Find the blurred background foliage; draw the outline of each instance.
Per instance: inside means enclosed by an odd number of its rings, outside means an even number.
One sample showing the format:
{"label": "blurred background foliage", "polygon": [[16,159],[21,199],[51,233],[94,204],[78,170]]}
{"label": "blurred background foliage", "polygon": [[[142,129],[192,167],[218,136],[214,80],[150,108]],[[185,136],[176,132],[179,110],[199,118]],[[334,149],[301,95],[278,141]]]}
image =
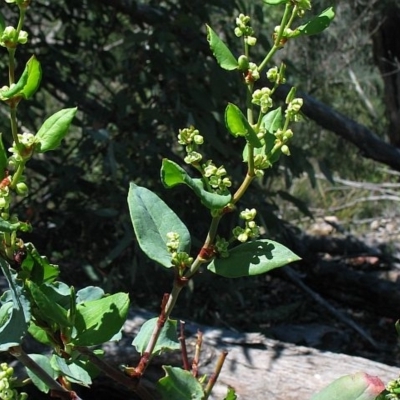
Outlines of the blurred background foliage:
{"label": "blurred background foliage", "polygon": [[[107,290],[130,291],[134,305],[157,309],[162,294],[170,290],[172,276],[147,260],[140,252],[134,239],[126,204],[129,181],[151,188],[173,208],[191,229],[196,249],[202,244],[210,218],[187,188],[166,191],[158,180],[161,161],[165,156],[180,163],[182,152],[176,141],[177,130],[192,124],[206,137],[205,155],[218,164],[224,164],[237,184],[244,170],[240,157],[242,144],[229,137],[223,127],[223,112],[228,101],[240,104],[245,90],[237,73],[221,70],[211,55],[205,36],[205,23],[209,23],[226,41],[236,55],[240,55],[240,41],[233,36],[234,19],[240,11],[252,15],[259,42],[252,54],[259,61],[269,47],[271,34],[280,14],[279,10],[265,6],[261,1],[199,0],[136,1],[132,0],[34,0],[25,25],[31,37],[29,44],[18,51],[20,71],[31,53],[35,53],[43,67],[42,88],[33,101],[22,103],[19,110],[22,129],[35,132],[45,117],[61,107],[78,106],[80,111],[75,126],[59,151],[31,160],[30,196],[16,205],[16,211],[33,223],[35,230],[26,240],[32,240],[41,252],[60,265],[65,279],[75,285],[93,284],[105,286]],[[337,17],[330,29],[323,34],[294,41],[278,54],[278,60],[286,61],[289,82],[368,127],[385,139],[387,127],[383,82],[372,55],[371,25],[383,6],[377,7],[375,1],[314,1],[313,12],[317,13],[330,5],[336,6]],[[291,157],[282,159],[245,197],[241,207],[257,207],[268,236],[284,240],[286,221],[304,217],[296,205],[308,214],[304,206],[325,212],[340,200],[340,194],[328,201],[316,178],[316,173],[329,178],[336,175],[347,179],[380,181],[386,179],[385,170],[362,158],[357,149],[306,119],[296,126]],[[190,286],[179,305],[178,315],[196,317],[207,322],[218,323],[220,315],[245,320],[252,311],[262,308],[263,297],[250,296],[256,284],[262,290],[269,278],[261,277],[254,280],[226,280],[203,272]],[[10,138],[6,111],[3,106],[0,129]],[[7,82],[6,55],[0,59],[2,81]],[[3,6],[3,12],[11,22],[16,20],[11,8]],[[226,233],[237,223],[232,215],[225,225]],[[295,300],[292,311],[298,312],[298,304]],[[332,183],[325,179],[324,185],[332,187]]]}

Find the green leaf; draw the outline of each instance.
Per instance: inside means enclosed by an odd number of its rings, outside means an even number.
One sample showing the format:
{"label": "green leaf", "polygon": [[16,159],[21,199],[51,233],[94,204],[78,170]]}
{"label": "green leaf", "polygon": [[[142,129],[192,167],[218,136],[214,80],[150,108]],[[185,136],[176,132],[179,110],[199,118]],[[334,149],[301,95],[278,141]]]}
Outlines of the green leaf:
{"label": "green leaf", "polygon": [[212,29],[210,26],[206,25],[207,31],[207,39],[209,43],[211,49],[218,63],[223,69],[230,70],[234,70],[238,68],[238,62],[237,60],[225,44]]}
{"label": "green leaf", "polygon": [[400,320],[397,320],[395,324],[396,331],[399,337],[400,337]]}
{"label": "green leaf", "polygon": [[161,179],[165,187],[171,188],[179,184],[185,184],[191,188],[200,199],[203,205],[210,209],[219,209],[225,207],[230,202],[232,197],[230,193],[226,195],[222,195],[215,193],[211,193],[205,190],[201,179],[193,179],[188,175],[184,169],[174,162],[163,158],[161,172]]}
{"label": "green leaf", "polygon": [[67,310],[56,302],[57,296],[55,296],[56,291],[52,290],[51,286],[44,284],[40,286],[31,281],[28,281],[27,285],[31,295],[35,302],[38,309],[38,311],[35,311],[40,313],[40,317],[50,325],[54,323],[58,324],[59,327],[67,327],[71,325],[67,315]]}
{"label": "green leaf", "polygon": [[62,140],[65,136],[74,117],[76,113],[77,109],[76,107],[73,108],[63,109],[57,112],[48,118],[43,124],[39,130],[36,135],[37,149],[38,153],[43,153],[52,150],[56,149],[60,144]]}
{"label": "green leaf", "polygon": [[14,84],[11,85],[9,89],[4,90],[0,90],[0,98],[3,100],[13,98],[11,97],[16,96],[19,94],[26,84],[28,79],[28,67],[26,66],[21,76],[18,81]]}
{"label": "green leaf", "polygon": [[312,396],[311,400],[330,400],[334,399],[347,400],[375,400],[378,395],[385,389],[383,382],[378,377],[369,375],[362,372],[358,372],[354,374],[343,376],[334,381],[318,393]]}
{"label": "green leaf", "polygon": [[261,274],[295,261],[300,260],[300,258],[284,246],[276,242],[264,239],[244,243],[229,250],[229,257],[225,258],[216,258],[206,267],[211,271],[217,274],[225,277],[234,278]]}
{"label": "green leaf", "polygon": [[26,256],[24,260],[21,265],[25,278],[28,278],[34,282],[38,285],[45,283],[51,283],[57,278],[59,274],[59,270],[58,266],[51,264],[45,256],[41,256],[37,250],[32,243],[25,243]]}
{"label": "green leaf", "polygon": [[76,295],[77,299],[77,303],[81,303],[87,301],[91,301],[101,299],[105,294],[103,289],[99,287],[92,286],[88,286],[78,291]]}
{"label": "green leaf", "polygon": [[161,378],[157,384],[157,388],[161,395],[163,400],[199,400],[203,399],[204,393],[201,385],[191,373],[180,368],[168,366],[162,366],[166,373],[165,377]]}
{"label": "green leaf", "polygon": [[335,13],[332,7],[329,7],[320,14],[309,21],[306,24],[302,25],[296,29],[296,36],[308,35],[312,35],[317,34],[325,30],[330,24],[335,17]]}
{"label": "green leaf", "polygon": [[279,129],[283,127],[285,119],[280,106],[277,108],[269,112],[263,117],[261,122],[261,126],[265,128],[267,132],[273,134]]}
{"label": "green leaf", "polygon": [[8,159],[6,150],[3,143],[2,137],[2,133],[0,133],[0,181],[2,181],[5,177],[8,164]]}
{"label": "green leaf", "polygon": [[[168,319],[165,323],[162,329],[156,345],[154,348],[152,355],[158,355],[165,351],[171,351],[180,349],[180,346],[177,335],[177,321],[175,320]],[[140,354],[143,354],[146,348],[150,338],[154,330],[158,320],[158,316],[145,322],[142,326],[139,332],[133,341],[132,344]]]}
{"label": "green leaf", "polygon": [[178,217],[156,194],[145,188],[138,186],[131,182],[128,197],[128,203],[131,219],[138,242],[144,253],[151,259],[168,268],[172,268],[171,259],[171,255],[167,249],[167,233],[172,232],[178,233],[180,237],[180,243],[177,252],[183,252],[190,253],[191,241],[189,231],[183,223]]}
{"label": "green leaf", "polygon": [[270,5],[276,5],[288,3],[291,0],[263,0],[264,3]]}
{"label": "green leaf", "polygon": [[101,344],[111,339],[121,330],[126,318],[129,306],[129,296],[125,293],[117,293],[97,300],[80,303],[76,305],[75,328],[76,332],[71,341],[72,344],[82,346],[92,346]]}
{"label": "green leaf", "polygon": [[46,331],[35,324],[31,322],[28,329],[29,334],[33,336],[34,339],[39,342],[46,345],[51,346],[51,342],[49,339]]}
{"label": "green leaf", "polygon": [[50,362],[53,369],[60,372],[60,375],[66,376],[69,381],[77,383],[83,386],[89,387],[92,382],[91,377],[85,369],[78,365],[74,363],[67,363],[65,359],[56,355],[53,355]]}
{"label": "green leaf", "polygon": [[27,331],[29,322],[31,318],[31,308],[30,303],[26,296],[26,294],[21,281],[18,280],[16,271],[12,270],[9,265],[4,259],[0,257],[0,267],[9,284],[10,290],[5,293],[4,294],[1,299],[3,303],[0,308],[0,351],[7,351],[10,347],[19,345],[21,342]]}
{"label": "green leaf", "polygon": [[26,67],[28,71],[28,75],[26,83],[22,89],[19,94],[22,95],[25,99],[29,99],[35,94],[39,87],[41,81],[42,73],[40,62],[36,58],[35,56],[32,56],[27,63]]}
{"label": "green leaf", "polygon": [[[56,379],[58,376],[57,372],[53,370],[52,366],[51,366],[49,358],[43,355],[39,354],[29,354],[29,357],[54,379]],[[34,371],[30,370],[31,369],[26,368],[28,375],[31,379],[35,386],[41,391],[45,393],[48,393],[50,389],[42,380],[35,375]]]}
{"label": "green leaf", "polygon": [[230,387],[228,387],[228,391],[227,395],[224,400],[236,400],[237,398],[234,388]]}
{"label": "green leaf", "polygon": [[241,111],[235,104],[229,103],[225,111],[225,123],[227,128],[232,135],[236,137],[241,136],[245,137],[246,139],[253,147],[258,148],[262,146],[262,145],[255,132],[248,122],[246,118]]}
{"label": "green leaf", "polygon": [[29,99],[37,90],[40,84],[41,78],[41,67],[39,62],[34,55],[28,61],[22,74],[18,82],[11,86],[10,88],[3,91],[0,90],[0,96],[4,99],[9,99],[13,97],[20,96],[24,97],[25,99]]}

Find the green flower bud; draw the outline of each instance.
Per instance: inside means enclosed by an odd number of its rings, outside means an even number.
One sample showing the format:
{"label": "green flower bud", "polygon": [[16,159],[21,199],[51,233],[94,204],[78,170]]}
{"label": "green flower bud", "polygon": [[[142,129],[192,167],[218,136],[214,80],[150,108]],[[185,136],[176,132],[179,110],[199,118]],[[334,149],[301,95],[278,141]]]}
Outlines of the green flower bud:
{"label": "green flower bud", "polygon": [[240,214],[240,218],[245,220],[246,221],[250,221],[254,220],[255,216],[256,216],[257,212],[255,208],[250,209],[252,210],[248,209],[243,210]]}
{"label": "green flower bud", "polygon": [[256,44],[257,40],[254,36],[247,36],[246,39],[246,43],[250,46],[254,46]]}
{"label": "green flower bud", "polygon": [[29,191],[27,184],[23,182],[20,182],[16,184],[16,188],[15,188],[18,195],[26,196],[28,193],[28,189]]}
{"label": "green flower bud", "polygon": [[185,157],[184,158],[185,163],[190,164],[192,164],[200,162],[202,160],[202,156],[200,153],[193,151],[192,151]]}
{"label": "green flower bud", "polygon": [[234,33],[237,37],[241,37],[243,34],[242,30],[238,27],[235,27],[234,32]]}
{"label": "green flower bud", "polygon": [[18,39],[18,43],[23,44],[27,43],[28,39],[28,33],[26,31],[22,31],[22,29],[19,33]]}
{"label": "green flower bud", "polygon": [[288,156],[290,155],[290,151],[288,146],[286,145],[282,145],[281,150],[281,151],[284,155]]}
{"label": "green flower bud", "polygon": [[241,71],[247,71],[249,68],[249,61],[247,56],[243,55],[241,55],[238,59],[238,69]]}
{"label": "green flower bud", "polygon": [[272,82],[276,82],[279,76],[278,73],[278,67],[276,66],[274,67],[269,69],[266,74],[267,75],[267,79]]}

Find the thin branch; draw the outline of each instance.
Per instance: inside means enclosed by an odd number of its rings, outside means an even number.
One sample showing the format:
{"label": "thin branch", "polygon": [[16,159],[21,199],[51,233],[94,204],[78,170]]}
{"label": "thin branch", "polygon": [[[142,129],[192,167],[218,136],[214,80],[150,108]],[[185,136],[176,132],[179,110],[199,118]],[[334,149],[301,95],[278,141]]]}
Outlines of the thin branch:
{"label": "thin branch", "polygon": [[198,368],[200,357],[202,344],[203,334],[202,332],[198,330],[197,334],[197,338],[195,348],[195,352],[192,364],[192,375],[195,377],[199,376],[198,375]]}
{"label": "thin branch", "polygon": [[180,335],[178,339],[180,343],[181,347],[181,349],[182,361],[184,370],[189,371],[190,369],[187,352],[185,332],[184,333],[185,322],[181,320],[180,323]]}
{"label": "thin branch", "polygon": [[33,372],[41,381],[49,387],[51,391],[53,396],[56,397],[67,400],[82,400],[74,391],[70,391],[65,388],[61,385],[49,375],[46,371],[24,352],[24,350],[20,346],[16,346],[9,349],[9,353],[13,356],[19,361],[27,368]]}
{"label": "thin branch", "polygon": [[223,351],[218,360],[215,369],[214,373],[211,375],[209,380],[204,391],[204,400],[207,400],[215,384],[222,369],[225,360],[228,354],[228,351],[224,350],[226,351]]}

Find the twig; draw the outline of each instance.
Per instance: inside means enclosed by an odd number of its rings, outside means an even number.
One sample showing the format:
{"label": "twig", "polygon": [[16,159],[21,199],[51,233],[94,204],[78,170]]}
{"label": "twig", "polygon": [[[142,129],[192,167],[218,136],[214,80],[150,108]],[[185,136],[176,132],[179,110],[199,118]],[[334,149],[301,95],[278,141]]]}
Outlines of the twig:
{"label": "twig", "polygon": [[185,325],[185,321],[180,320],[180,334],[179,339],[178,337],[181,346],[181,350],[182,360],[184,370],[189,371],[190,369],[187,352],[186,341],[184,329]]}
{"label": "twig", "polygon": [[11,347],[11,348],[7,351],[19,361],[27,368],[33,372],[40,380],[50,388],[52,396],[67,400],[82,400],[74,391],[70,391],[65,388],[61,385],[55,380],[39,365],[31,358],[26,354],[20,346]]}
{"label": "twig", "polygon": [[199,376],[198,375],[198,366],[201,352],[201,348],[202,344],[203,334],[202,332],[198,330],[197,333],[197,338],[195,348],[195,352],[192,364],[192,375],[195,377]]}
{"label": "twig", "polygon": [[140,378],[145,371],[150,361],[151,356],[155,347],[161,331],[165,324],[166,320],[168,317],[166,314],[166,307],[169,301],[171,295],[165,292],[161,305],[161,311],[156,324],[146,348],[141,357],[137,367],[125,371],[131,375],[129,376]]}
{"label": "twig", "polygon": [[224,350],[226,351],[223,351],[218,360],[215,369],[214,373],[211,375],[209,380],[204,391],[204,400],[207,400],[212,391],[213,387],[217,380],[220,373],[225,360],[228,353],[228,351]]}
{"label": "twig", "polygon": [[320,304],[325,308],[333,315],[340,320],[352,328],[371,344],[375,349],[379,349],[379,346],[373,338],[362,328],[351,319],[335,308],[318,294],[314,291],[302,281],[297,272],[296,272],[290,267],[286,266],[283,270],[286,276],[302,289],[312,298]]}
{"label": "twig", "polygon": [[146,388],[141,385],[138,379],[134,380],[110,365],[106,362],[98,357],[89,349],[85,347],[77,346],[73,348],[80,353],[88,357],[89,360],[98,368],[108,376],[116,382],[126,387],[134,392],[143,400],[152,400],[153,397]]}

